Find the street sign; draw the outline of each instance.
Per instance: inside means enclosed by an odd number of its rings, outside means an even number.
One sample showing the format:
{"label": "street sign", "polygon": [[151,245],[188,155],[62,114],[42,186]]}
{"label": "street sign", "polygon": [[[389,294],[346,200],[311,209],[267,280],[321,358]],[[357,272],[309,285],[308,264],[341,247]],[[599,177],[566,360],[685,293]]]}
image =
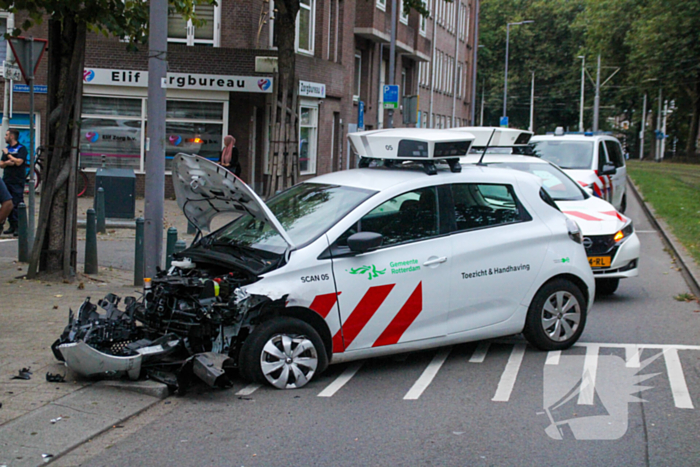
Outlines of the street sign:
{"label": "street sign", "polygon": [[500,127],[505,128],[507,128],[509,123],[508,117],[507,116],[504,116],[500,117]]}
{"label": "street sign", "polygon": [[22,75],[27,83],[34,78],[38,65],[48,44],[48,40],[44,39],[25,38],[20,36],[9,39],[9,43],[21,71]]}
{"label": "street sign", "polygon": [[399,101],[399,85],[385,85],[383,88],[383,103],[384,109],[397,109]]}
{"label": "street sign", "polygon": [[7,62],[8,61],[3,61],[3,76],[6,80],[19,81],[22,77],[20,68],[16,64]]}
{"label": "street sign", "polygon": [[359,101],[358,106],[358,122],[357,126],[359,130],[364,130],[364,108],[365,106],[364,101]]}
{"label": "street sign", "polygon": [[[30,91],[29,86],[24,84],[14,84],[12,90],[17,93],[29,93]],[[39,94],[47,94],[47,85],[34,85],[34,93]]]}

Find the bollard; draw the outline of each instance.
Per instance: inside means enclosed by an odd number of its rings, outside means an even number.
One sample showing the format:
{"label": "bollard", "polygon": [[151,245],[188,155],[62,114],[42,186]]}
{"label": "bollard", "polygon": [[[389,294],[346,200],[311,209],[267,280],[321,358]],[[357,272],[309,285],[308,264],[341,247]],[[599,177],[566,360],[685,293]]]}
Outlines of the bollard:
{"label": "bollard", "polygon": [[96,222],[96,229],[98,233],[106,233],[105,208],[105,192],[103,187],[99,187],[96,194],[95,200]]}
{"label": "bollard", "polygon": [[87,212],[86,237],[85,250],[84,270],[85,274],[97,274],[98,272],[97,237],[96,228],[96,214],[94,209],[90,208]]}
{"label": "bollard", "polygon": [[196,233],[196,229],[195,225],[188,221],[187,232],[187,234],[194,234]]}
{"label": "bollard", "polygon": [[175,245],[177,241],[177,228],[171,227],[167,230],[166,251],[166,263],[165,267],[166,271],[170,269],[172,260],[172,255],[174,251]]}
{"label": "bollard", "polygon": [[18,261],[24,263],[28,263],[30,258],[29,247],[27,209],[25,203],[20,203],[17,208],[18,212]]}
{"label": "bollard", "polygon": [[174,250],[174,254],[178,253],[186,249],[186,242],[183,240],[177,240],[179,241],[175,242]]}
{"label": "bollard", "polygon": [[144,227],[145,219],[140,217],[136,219],[136,228],[134,274],[134,286],[143,286],[144,266]]}

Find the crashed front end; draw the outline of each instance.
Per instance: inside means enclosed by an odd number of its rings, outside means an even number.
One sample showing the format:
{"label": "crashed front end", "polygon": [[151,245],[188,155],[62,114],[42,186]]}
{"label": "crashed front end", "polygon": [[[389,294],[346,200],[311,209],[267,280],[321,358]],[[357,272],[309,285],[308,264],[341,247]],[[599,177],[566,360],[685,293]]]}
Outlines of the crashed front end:
{"label": "crashed front end", "polygon": [[195,376],[212,386],[226,387],[231,385],[230,373],[237,368],[240,346],[256,323],[256,319],[270,307],[280,305],[267,297],[246,294],[242,287],[257,280],[256,276],[246,272],[228,272],[221,268],[197,267],[188,261],[183,261],[180,267],[173,267],[169,273],[162,272],[147,283],[141,298],[127,297],[123,300],[111,293],[94,305],[88,297],[78,310],[77,315],[70,311],[68,324],[52,348],[55,356],[78,374],[88,377],[111,375],[126,375],[132,379],[147,377],[164,383],[174,389],[185,390]]}

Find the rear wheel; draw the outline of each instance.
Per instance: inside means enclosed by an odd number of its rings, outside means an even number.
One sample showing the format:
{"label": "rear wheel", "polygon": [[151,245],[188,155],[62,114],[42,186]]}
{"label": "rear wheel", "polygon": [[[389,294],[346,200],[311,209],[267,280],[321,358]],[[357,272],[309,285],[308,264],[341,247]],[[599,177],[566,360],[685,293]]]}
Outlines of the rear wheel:
{"label": "rear wheel", "polygon": [[541,350],[562,350],[570,347],[576,342],[583,331],[586,319],[586,309],[584,296],[578,287],[570,281],[563,279],[555,279],[545,285],[539,290],[530,304],[523,333],[528,341],[535,347]]}
{"label": "rear wheel", "polygon": [[243,344],[239,360],[240,371],[245,378],[260,383],[267,383],[278,389],[294,389],[303,387],[318,373],[322,372],[328,366],[328,360],[322,340],[314,328],[304,321],[288,317],[278,317],[265,322],[256,327]]}
{"label": "rear wheel", "polygon": [[620,281],[619,277],[614,279],[596,279],[596,294],[602,296],[611,295],[617,290]]}

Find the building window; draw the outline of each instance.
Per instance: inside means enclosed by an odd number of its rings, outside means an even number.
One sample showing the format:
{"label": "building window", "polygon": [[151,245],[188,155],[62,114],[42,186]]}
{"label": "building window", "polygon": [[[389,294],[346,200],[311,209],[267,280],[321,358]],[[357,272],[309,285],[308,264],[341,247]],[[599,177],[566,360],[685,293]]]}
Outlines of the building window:
{"label": "building window", "polygon": [[10,13],[0,12],[0,54],[1,60],[4,60],[6,56],[7,42],[4,35],[7,33],[7,19]]}
{"label": "building window", "polygon": [[377,0],[376,3],[377,8],[384,11],[386,10],[386,0]]}
{"label": "building window", "polygon": [[353,101],[358,102],[360,98],[361,82],[361,68],[362,58],[361,51],[357,50],[355,54],[355,64],[354,85],[353,89],[354,89]]}
{"label": "building window", "polygon": [[[422,36],[426,36],[427,34],[427,20],[428,18],[426,16],[420,15],[419,28],[419,32]],[[430,11],[429,6],[427,0],[422,0],[422,3],[424,7]]]}
{"label": "building window", "polygon": [[220,6],[216,5],[195,3],[194,7],[197,18],[204,21],[203,25],[195,27],[191,20],[186,20],[181,16],[175,13],[169,14],[168,21],[168,41],[172,43],[184,43],[188,45],[206,45],[218,47],[220,40],[220,31],[221,15]]}
{"label": "building window", "polygon": [[422,124],[423,128],[427,128],[429,123],[429,117],[428,112],[423,112],[423,119]]}
{"label": "building window", "polygon": [[302,175],[308,174],[312,174],[316,172],[316,166],[318,123],[318,105],[316,104],[302,102],[300,105],[299,117],[299,170]]}
{"label": "building window", "polygon": [[408,95],[407,84],[407,70],[406,68],[402,68],[401,75],[401,90],[402,96],[406,96]]}
{"label": "building window", "polygon": [[315,19],[315,0],[300,0],[300,8],[297,16],[296,33],[296,44],[297,52],[299,52],[313,55],[314,51]]}
{"label": "building window", "polygon": [[405,8],[405,7],[402,0],[399,1],[400,15],[400,19],[399,17],[400,22],[407,25],[408,24],[409,16],[409,9]]}

